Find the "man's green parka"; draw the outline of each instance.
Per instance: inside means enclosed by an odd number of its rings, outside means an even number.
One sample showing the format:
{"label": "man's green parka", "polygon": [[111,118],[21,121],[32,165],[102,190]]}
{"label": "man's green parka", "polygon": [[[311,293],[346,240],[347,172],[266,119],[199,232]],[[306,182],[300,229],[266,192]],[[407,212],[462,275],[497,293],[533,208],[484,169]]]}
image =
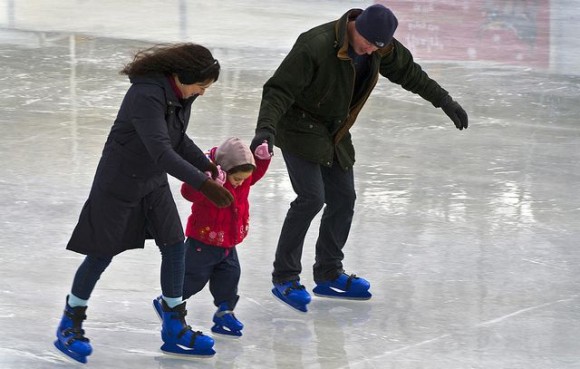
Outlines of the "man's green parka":
{"label": "man's green parka", "polygon": [[349,170],[355,162],[355,153],[349,131],[377,82],[379,74],[430,102],[436,107],[440,107],[440,101],[449,94],[435,81],[430,78],[414,60],[409,50],[395,39],[389,44],[373,53],[370,59],[370,74],[357,101],[353,101],[355,70],[352,59],[348,55],[347,23],[355,19],[363,10],[351,9],[338,20],[318,26],[300,35],[292,49],[271,78],[264,85],[257,126],[258,130],[264,128],[275,133],[275,145],[304,159],[330,167],[336,159],[344,170]]}

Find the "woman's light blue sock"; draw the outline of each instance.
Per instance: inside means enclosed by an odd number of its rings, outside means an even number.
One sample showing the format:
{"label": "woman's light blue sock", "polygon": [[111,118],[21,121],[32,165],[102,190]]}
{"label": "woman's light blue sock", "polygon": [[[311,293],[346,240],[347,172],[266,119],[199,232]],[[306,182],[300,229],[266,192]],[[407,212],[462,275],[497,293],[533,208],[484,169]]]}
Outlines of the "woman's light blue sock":
{"label": "woman's light blue sock", "polygon": [[176,306],[180,305],[183,301],[182,297],[173,297],[175,298],[170,297],[162,296],[163,299],[170,308],[174,308]]}
{"label": "woman's light blue sock", "polygon": [[87,306],[88,302],[88,300],[84,300],[77,297],[73,294],[71,292],[68,297],[68,305],[71,307],[77,307],[81,306],[82,307]]}

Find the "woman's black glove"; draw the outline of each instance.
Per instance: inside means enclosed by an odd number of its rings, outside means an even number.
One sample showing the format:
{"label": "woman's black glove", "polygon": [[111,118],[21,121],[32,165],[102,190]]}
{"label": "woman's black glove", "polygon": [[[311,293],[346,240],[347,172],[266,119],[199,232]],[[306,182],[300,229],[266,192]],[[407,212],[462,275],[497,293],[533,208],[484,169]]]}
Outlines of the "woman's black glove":
{"label": "woman's black glove", "polygon": [[221,186],[212,179],[207,179],[202,185],[199,190],[205,196],[213,203],[219,208],[223,208],[228,206],[232,203],[234,199],[232,194],[228,190]]}
{"label": "woman's black glove", "polygon": [[440,106],[445,113],[445,114],[449,116],[455,125],[457,129],[461,130],[468,128],[468,115],[458,102],[454,101],[451,96],[447,95],[442,100],[440,103]]}

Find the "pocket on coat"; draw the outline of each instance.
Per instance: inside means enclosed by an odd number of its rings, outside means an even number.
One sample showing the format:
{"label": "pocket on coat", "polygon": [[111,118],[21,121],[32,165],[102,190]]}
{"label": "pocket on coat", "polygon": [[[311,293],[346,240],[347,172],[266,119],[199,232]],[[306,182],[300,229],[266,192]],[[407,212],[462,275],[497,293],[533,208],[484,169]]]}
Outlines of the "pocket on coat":
{"label": "pocket on coat", "polygon": [[140,199],[144,196],[144,190],[146,179],[135,173],[121,160],[116,160],[112,157],[104,157],[102,161],[99,165],[95,179],[95,184],[103,191],[118,199],[130,202],[136,201]]}
{"label": "pocket on coat", "polygon": [[285,149],[309,160],[322,163],[331,162],[333,157],[334,151],[332,139],[327,127],[321,122],[314,121],[304,114],[291,112],[282,118],[280,122],[277,126],[278,133],[276,137],[276,141],[280,148]]}

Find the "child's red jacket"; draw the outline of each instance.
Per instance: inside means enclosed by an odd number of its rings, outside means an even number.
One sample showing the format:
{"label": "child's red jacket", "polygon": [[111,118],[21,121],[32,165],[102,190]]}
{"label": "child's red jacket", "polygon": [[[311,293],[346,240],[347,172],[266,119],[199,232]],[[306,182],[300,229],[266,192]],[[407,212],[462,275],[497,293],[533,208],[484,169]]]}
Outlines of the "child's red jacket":
{"label": "child's red jacket", "polygon": [[[256,168],[250,176],[239,186],[235,188],[226,180],[223,186],[233,194],[234,200],[229,207],[218,208],[200,192],[186,183],[182,183],[181,192],[184,198],[192,202],[191,213],[188,218],[185,234],[188,237],[193,238],[206,244],[226,248],[232,248],[243,241],[249,231],[249,204],[248,200],[250,187],[262,178],[267,170],[271,160],[262,160],[255,157]],[[215,160],[215,147],[210,152],[210,160]]]}

